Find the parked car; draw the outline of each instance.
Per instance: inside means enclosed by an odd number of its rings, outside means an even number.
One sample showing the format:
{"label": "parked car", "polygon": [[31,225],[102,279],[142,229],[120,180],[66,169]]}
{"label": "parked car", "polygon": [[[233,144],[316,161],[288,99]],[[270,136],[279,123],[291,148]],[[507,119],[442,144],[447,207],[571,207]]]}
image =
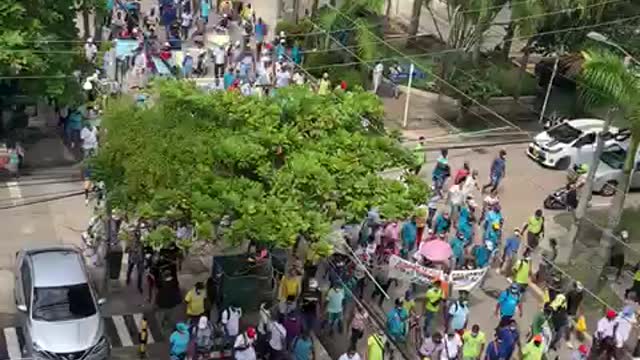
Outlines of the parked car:
{"label": "parked car", "polygon": [[[534,141],[530,143],[526,151],[527,155],[534,160],[544,166],[565,170],[569,168],[572,164],[591,163],[596,145],[596,135],[602,132],[604,125],[604,121],[597,119],[576,119],[563,122],[547,130],[540,133],[534,137]],[[604,135],[605,143],[605,149],[615,144],[621,143],[628,139],[630,132],[625,129],[622,130],[615,127],[610,127],[610,131]]]}
{"label": "parked car", "polygon": [[15,299],[24,331],[24,358],[62,360],[104,360],[109,358],[111,345],[106,335],[100,309],[103,299],[97,299],[96,294],[90,282],[84,259],[78,249],[66,247],[49,247],[19,251],[16,255],[15,286]]}
{"label": "parked car", "polygon": [[[603,152],[600,158],[600,162],[595,174],[593,191],[604,196],[610,196],[614,195],[621,181],[623,174],[623,168],[627,153],[626,146],[615,145]],[[636,153],[635,165],[630,185],[630,189],[640,189],[640,159]]]}

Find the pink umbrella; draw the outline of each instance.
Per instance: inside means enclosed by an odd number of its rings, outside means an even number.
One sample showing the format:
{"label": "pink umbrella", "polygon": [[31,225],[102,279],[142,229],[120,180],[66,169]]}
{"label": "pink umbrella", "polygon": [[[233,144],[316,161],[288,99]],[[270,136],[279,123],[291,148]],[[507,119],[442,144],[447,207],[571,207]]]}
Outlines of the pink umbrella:
{"label": "pink umbrella", "polygon": [[430,241],[422,242],[418,251],[420,255],[429,260],[433,262],[442,262],[446,261],[453,255],[451,247],[448,242],[439,239],[435,239]]}

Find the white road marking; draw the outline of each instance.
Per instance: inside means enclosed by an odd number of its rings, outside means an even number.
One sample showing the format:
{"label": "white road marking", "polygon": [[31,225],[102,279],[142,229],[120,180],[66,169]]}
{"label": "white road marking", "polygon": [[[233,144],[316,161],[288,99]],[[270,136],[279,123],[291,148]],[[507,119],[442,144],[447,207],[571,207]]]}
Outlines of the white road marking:
{"label": "white road marking", "polygon": [[125,321],[123,317],[119,315],[114,315],[112,318],[116,328],[119,337],[121,341],[122,346],[125,347],[129,346],[133,346],[133,343],[128,331]]}
{"label": "white road marking", "polygon": [[21,359],[22,356],[16,331],[16,329],[12,327],[13,328],[4,328],[3,330],[6,342],[7,347],[7,351],[10,359]]}
{"label": "white road marking", "polygon": [[12,201],[13,205],[17,205],[22,204],[23,201],[22,196],[21,190],[17,181],[10,181],[6,183],[9,193],[10,197]]}
{"label": "white road marking", "polygon": [[[140,313],[135,313],[137,314],[133,314],[134,320],[139,331],[140,327],[141,322],[142,324],[143,315]],[[147,328],[147,344],[151,344],[154,343],[154,339],[150,329],[148,325]]]}

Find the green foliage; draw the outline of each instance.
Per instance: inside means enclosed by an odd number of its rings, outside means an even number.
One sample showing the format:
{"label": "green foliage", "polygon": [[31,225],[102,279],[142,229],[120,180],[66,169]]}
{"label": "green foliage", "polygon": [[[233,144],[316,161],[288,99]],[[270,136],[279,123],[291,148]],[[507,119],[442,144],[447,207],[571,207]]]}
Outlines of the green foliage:
{"label": "green foliage", "polygon": [[[426,198],[427,184],[410,177],[405,183],[382,179],[377,173],[387,168],[411,166],[411,154],[398,146],[395,139],[381,134],[383,109],[378,99],[370,93],[359,91],[338,94],[338,98],[318,95],[302,87],[280,89],[276,96],[262,99],[226,92],[204,93],[189,82],[163,81],[156,84],[153,96],[155,105],[146,109],[135,106],[132,100],[123,99],[110,104],[103,118],[104,138],[101,150],[93,161],[96,177],[105,182],[111,203],[133,215],[172,220],[195,222],[198,239],[212,239],[214,234],[222,233],[225,240],[236,243],[249,239],[281,247],[290,247],[300,234],[315,242],[327,236],[334,221],[359,221],[371,206],[381,206],[384,216],[400,218],[407,215]],[[153,246],[163,246],[175,240],[164,230],[157,230],[151,239]],[[230,224],[223,229],[218,226],[224,216],[230,218]],[[370,121],[369,129],[362,126],[362,116]]]}
{"label": "green foliage", "polygon": [[501,94],[500,96],[513,96],[517,94],[523,96],[536,95],[537,91],[537,79],[529,74],[527,73],[521,74],[522,70],[510,64],[500,65],[502,64],[496,64],[490,66],[486,73],[486,78],[493,81],[499,89]]}
{"label": "green foliage", "polygon": [[289,39],[298,40],[304,40],[307,34],[313,31],[313,23],[309,19],[305,18],[296,23],[292,21],[284,20],[280,20],[276,25],[275,34],[279,34],[283,30]]}
{"label": "green foliage", "polygon": [[[1,80],[0,85],[15,87],[19,93],[40,96],[48,96],[66,103],[78,94],[72,85],[73,79],[67,78],[82,59],[81,48],[68,41],[76,39],[76,34],[74,1],[68,0],[53,1],[35,0],[5,0],[0,3],[0,76],[37,76],[43,78],[35,79],[23,79]],[[55,40],[66,40],[61,42]]]}
{"label": "green foliage", "polygon": [[584,61],[580,75],[580,81],[579,85],[582,100],[588,106],[594,107],[603,106],[617,106],[627,110],[637,105],[640,86],[640,79],[633,73],[629,71],[618,55],[606,50],[591,50],[583,52]]}

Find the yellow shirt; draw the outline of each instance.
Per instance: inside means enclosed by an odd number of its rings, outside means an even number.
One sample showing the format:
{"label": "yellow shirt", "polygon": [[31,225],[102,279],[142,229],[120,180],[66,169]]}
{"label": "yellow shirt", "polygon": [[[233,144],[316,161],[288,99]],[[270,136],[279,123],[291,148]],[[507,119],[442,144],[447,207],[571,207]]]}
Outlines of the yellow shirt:
{"label": "yellow shirt", "polygon": [[515,282],[519,284],[528,284],[529,277],[530,265],[528,261],[522,260],[518,260],[520,261],[517,261],[513,268],[513,270],[515,273]]}
{"label": "yellow shirt", "polygon": [[206,296],[204,290],[201,290],[197,293],[195,289],[191,289],[187,294],[185,298],[185,302],[187,303],[187,315],[192,316],[197,316],[201,315],[205,312],[204,305],[204,301]]}
{"label": "yellow shirt", "polygon": [[373,334],[368,338],[367,343],[368,349],[368,353],[367,360],[383,360],[384,344],[380,338],[377,334]]}
{"label": "yellow shirt", "polygon": [[534,216],[531,216],[528,221],[527,230],[529,232],[533,234],[538,234],[541,232],[544,220],[542,217],[538,219]]}
{"label": "yellow shirt", "polygon": [[427,311],[432,312],[437,312],[439,309],[440,303],[443,298],[443,291],[439,288],[431,287],[426,293],[426,303],[425,307]]}
{"label": "yellow shirt", "polygon": [[283,276],[283,277],[280,283],[279,296],[279,300],[284,301],[290,296],[297,297],[300,292],[301,288],[301,282],[299,277],[293,277]]}
{"label": "yellow shirt", "polygon": [[319,81],[318,94],[321,95],[325,95],[329,94],[330,85],[330,81],[328,80],[323,79]]}

